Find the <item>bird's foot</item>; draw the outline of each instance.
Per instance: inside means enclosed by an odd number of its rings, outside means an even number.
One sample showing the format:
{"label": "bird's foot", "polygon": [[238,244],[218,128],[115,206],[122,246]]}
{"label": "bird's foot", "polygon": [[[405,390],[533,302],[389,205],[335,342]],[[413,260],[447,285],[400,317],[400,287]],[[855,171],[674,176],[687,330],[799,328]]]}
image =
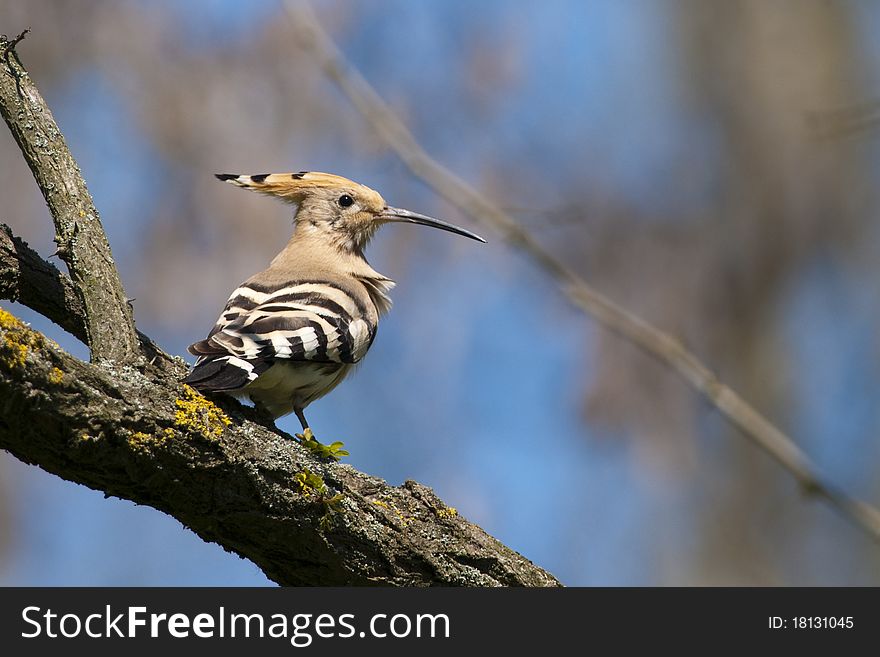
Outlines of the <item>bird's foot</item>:
{"label": "bird's foot", "polygon": [[300,444],[310,451],[315,456],[321,458],[328,458],[338,462],[342,457],[350,455],[348,451],[344,449],[344,443],[337,441],[326,445],[318,441],[310,428],[306,428],[303,432],[295,434]]}

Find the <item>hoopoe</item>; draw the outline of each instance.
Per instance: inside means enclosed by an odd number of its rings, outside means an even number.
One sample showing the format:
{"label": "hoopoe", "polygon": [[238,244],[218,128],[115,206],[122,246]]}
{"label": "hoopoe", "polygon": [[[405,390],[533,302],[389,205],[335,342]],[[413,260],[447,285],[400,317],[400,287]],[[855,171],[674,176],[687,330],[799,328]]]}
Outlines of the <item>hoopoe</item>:
{"label": "hoopoe", "polygon": [[216,174],[217,179],[279,198],[297,206],[292,238],[266,269],[236,287],[207,338],[191,345],[188,351],[199,358],[184,382],[202,391],[220,391],[248,398],[275,418],[295,412],[305,432],[309,427],[303,411],[310,403],[331,391],[366,354],[376,335],[378,319],[392,307],[388,293],[395,283],[369,266],[363,251],[379,226],[397,221],[431,226],[483,242],[483,238],[462,228],[407,210],[388,206],[378,192],[343,177],[317,172],[248,175]]}

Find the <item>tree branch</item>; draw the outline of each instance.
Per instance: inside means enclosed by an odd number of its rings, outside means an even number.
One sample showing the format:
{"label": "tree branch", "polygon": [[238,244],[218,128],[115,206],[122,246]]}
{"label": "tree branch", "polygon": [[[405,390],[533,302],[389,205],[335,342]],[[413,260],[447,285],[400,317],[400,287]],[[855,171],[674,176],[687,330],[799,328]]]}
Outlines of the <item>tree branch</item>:
{"label": "tree branch", "polygon": [[[344,464],[320,462],[290,437],[262,423],[253,411],[230,399],[218,400],[219,407],[190,388],[151,370],[111,363],[87,364],[74,358],[0,309],[0,446],[26,462],[35,464],[66,479],[167,512],[202,537],[255,562],[272,580],[285,585],[498,585],[557,586],[559,581],[448,508],[426,487],[411,481],[397,488]],[[321,477],[306,480],[307,472]]]}
{"label": "tree branch", "polygon": [[[85,311],[73,283],[68,276],[43,259],[21,239],[15,236],[7,225],[0,223],[0,299],[18,301],[43,315],[80,340],[87,344]],[[149,337],[137,331],[141,353],[145,355],[153,369],[165,371],[179,378],[185,374],[186,367],[182,360],[173,358],[160,349]]]}
{"label": "tree branch", "polygon": [[13,40],[0,39],[0,112],[9,127],[43,194],[54,221],[59,257],[66,263],[83,310],[85,336],[93,361],[103,359],[125,362],[139,358],[139,343],[130,309],[97,211],[78,167],[48,107],[15,52],[15,46],[25,35],[26,31]]}
{"label": "tree branch", "polygon": [[[560,586],[554,577],[448,509],[431,490],[413,481],[396,488],[343,464],[320,461],[288,435],[233,399],[221,396],[215,404],[179,381],[188,368],[182,360],[167,355],[142,334],[134,334],[135,347],[109,351],[108,341],[124,338],[114,325],[120,311],[131,321],[102,228],[82,180],[48,111],[11,49],[15,41],[0,41],[0,106],[60,225],[70,230],[70,239],[61,242],[76,282],[44,260],[6,227],[0,224],[0,297],[17,300],[40,312],[80,339],[91,340],[93,364],[82,363],[0,307],[0,448],[66,479],[167,512],[201,537],[255,562],[267,576],[282,585],[377,585]],[[48,132],[52,144],[19,131]],[[9,94],[10,74],[18,88],[13,99]],[[25,104],[9,115],[9,103]],[[139,351],[149,359],[128,360]],[[28,127],[28,111],[39,114]]]}
{"label": "tree branch", "polygon": [[0,298],[20,302],[53,321],[70,334],[87,344],[84,309],[73,284],[68,277],[42,258],[22,240],[14,236],[10,228],[4,224],[0,224]]}
{"label": "tree branch", "polygon": [[415,175],[453,205],[476,220],[498,231],[508,243],[525,254],[529,260],[557,282],[562,292],[572,304],[585,312],[606,328],[634,344],[648,354],[675,371],[751,441],[769,454],[800,483],[805,491],[822,497],[852,522],[880,542],[880,512],[873,506],[852,498],[821,478],[816,466],[794,441],[718,378],[678,340],[625,309],[597,291],[488,198],[432,158],[373,88],[347,61],[320,24],[308,4],[286,0],[285,5],[301,44],[315,59],[322,70],[349,99],[355,108]]}

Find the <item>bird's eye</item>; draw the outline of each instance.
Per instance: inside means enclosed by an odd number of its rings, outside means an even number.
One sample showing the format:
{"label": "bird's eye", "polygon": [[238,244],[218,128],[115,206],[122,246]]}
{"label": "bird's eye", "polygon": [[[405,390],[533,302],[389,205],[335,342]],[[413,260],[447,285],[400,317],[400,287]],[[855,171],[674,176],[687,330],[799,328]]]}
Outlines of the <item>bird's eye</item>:
{"label": "bird's eye", "polygon": [[338,200],[338,205],[344,208],[349,207],[353,205],[354,201],[350,195],[345,194],[340,196]]}

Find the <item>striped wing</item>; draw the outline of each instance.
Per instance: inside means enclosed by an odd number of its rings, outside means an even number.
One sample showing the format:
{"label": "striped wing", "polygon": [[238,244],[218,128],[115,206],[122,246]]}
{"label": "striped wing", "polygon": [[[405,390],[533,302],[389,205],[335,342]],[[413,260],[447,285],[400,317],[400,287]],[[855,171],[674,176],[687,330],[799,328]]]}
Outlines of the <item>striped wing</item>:
{"label": "striped wing", "polygon": [[202,390],[232,390],[241,388],[264,372],[278,359],[323,363],[356,363],[365,355],[375,335],[376,326],[363,318],[370,316],[355,297],[331,282],[312,281],[292,284],[276,289],[268,289],[253,283],[244,285],[233,292],[217,323],[207,338],[190,346],[189,352],[200,357],[186,382]]}

